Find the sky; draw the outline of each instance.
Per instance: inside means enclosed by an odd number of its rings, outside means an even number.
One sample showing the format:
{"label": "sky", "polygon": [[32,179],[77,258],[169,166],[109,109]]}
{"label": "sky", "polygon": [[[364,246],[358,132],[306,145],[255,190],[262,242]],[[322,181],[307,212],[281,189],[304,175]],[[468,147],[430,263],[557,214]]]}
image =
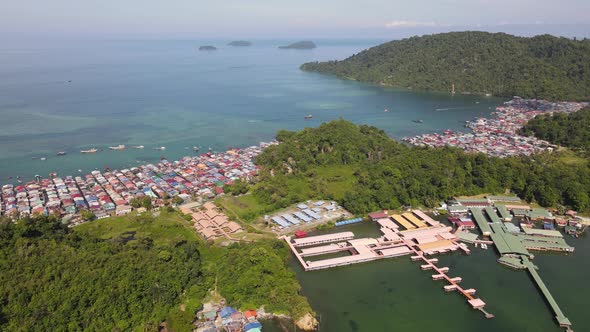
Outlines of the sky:
{"label": "sky", "polygon": [[128,0],[0,0],[0,38],[45,38],[72,37],[93,38],[270,38],[296,37],[317,38],[395,38],[420,34],[464,30],[502,31],[522,35],[546,33],[571,37],[590,37],[590,0],[362,0]]}

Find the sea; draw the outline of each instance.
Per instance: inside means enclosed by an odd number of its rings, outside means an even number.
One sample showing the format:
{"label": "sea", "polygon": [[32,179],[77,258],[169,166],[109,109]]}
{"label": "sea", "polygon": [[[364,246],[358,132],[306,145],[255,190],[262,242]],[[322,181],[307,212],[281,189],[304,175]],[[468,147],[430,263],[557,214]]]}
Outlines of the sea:
{"label": "sea", "polygon": [[[253,40],[252,47],[229,47],[226,40],[95,40],[85,41],[20,43],[4,45],[0,50],[0,183],[14,182],[17,176],[27,179],[56,172],[62,176],[84,174],[96,169],[121,168],[194,154],[192,147],[200,147],[200,151],[223,151],[231,147],[244,147],[273,139],[276,132],[281,129],[296,130],[341,118],[361,124],[375,125],[396,139],[445,129],[462,130],[465,121],[482,116],[486,117],[504,100],[481,96],[423,92],[358,83],[300,70],[299,66],[304,62],[342,59],[383,42],[379,40],[316,40],[317,48],[313,50],[285,50],[276,48],[295,40]],[[294,259],[291,265],[320,321],[320,331],[333,332],[509,331],[560,332],[550,310],[526,272],[512,270],[496,263],[497,256],[492,246],[489,250],[473,249],[470,256],[457,253],[439,256],[441,266],[450,266],[452,276],[462,276],[464,286],[475,289],[495,318],[486,320],[481,313],[471,309],[459,294],[443,292],[443,282],[432,281],[430,275],[407,257],[396,258],[321,271],[304,272]],[[534,261],[540,268],[540,274],[577,331],[590,331],[590,319],[586,312],[590,295],[586,280],[590,272],[590,238],[566,239],[577,250],[573,255],[538,254]],[[342,227],[360,236],[378,236],[376,225],[364,223]],[[289,323],[266,322],[263,331],[293,330]],[[143,150],[112,151],[107,148],[118,144],[146,146]],[[79,150],[93,148],[104,149],[96,154],[81,154]],[[200,45],[215,45],[217,51],[197,51]],[[68,152],[66,156],[55,156],[58,151]],[[164,151],[153,149],[166,146]]]}
{"label": "sea", "polygon": [[[480,96],[452,95],[448,93],[430,93],[363,84],[299,70],[299,66],[304,62],[342,59],[383,42],[379,40],[316,40],[317,48],[312,50],[277,49],[293,40],[253,40],[252,47],[231,47],[226,40],[94,40],[90,41],[41,41],[4,44],[0,51],[0,183],[14,182],[18,176],[25,180],[55,172],[62,176],[84,174],[94,170],[125,168],[166,158],[170,160],[205,151],[223,151],[231,147],[244,147],[273,139],[277,131],[282,129],[297,130],[340,118],[359,123],[378,126],[395,138],[448,129],[463,130],[464,121],[479,116],[487,116],[502,100]],[[145,146],[142,150],[111,151],[108,147],[121,144]],[[215,51],[197,51],[200,45],[213,45],[219,48]],[[80,154],[81,149],[104,149],[95,154]],[[200,147],[199,152],[194,152],[192,147]],[[164,152],[153,148],[165,147]],[[68,155],[57,156],[62,151]]]}

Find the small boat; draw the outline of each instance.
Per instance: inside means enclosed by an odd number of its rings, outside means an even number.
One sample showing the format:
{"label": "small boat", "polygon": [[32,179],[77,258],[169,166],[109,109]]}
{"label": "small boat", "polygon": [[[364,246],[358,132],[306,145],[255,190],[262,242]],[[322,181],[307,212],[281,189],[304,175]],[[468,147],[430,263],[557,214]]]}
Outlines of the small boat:
{"label": "small boat", "polygon": [[88,150],[81,150],[81,153],[86,154],[92,153],[96,153],[98,150],[96,148],[92,148]]}
{"label": "small boat", "polygon": [[66,152],[61,151],[57,153],[57,156],[63,156],[67,154]]}
{"label": "small boat", "polygon": [[388,109],[384,109],[384,112],[389,112],[389,110]]}
{"label": "small boat", "polygon": [[110,150],[123,150],[125,149],[125,145],[121,144],[117,145],[119,146],[109,147]]}
{"label": "small boat", "polygon": [[164,150],[167,148],[165,147],[156,147],[152,149],[157,150],[161,150],[159,151]]}
{"label": "small boat", "polygon": [[305,116],[304,115],[304,119],[309,119],[313,118],[313,115],[309,114]]}
{"label": "small boat", "polygon": [[143,145],[140,145],[136,146],[132,146],[133,149],[144,149],[144,146]]}
{"label": "small boat", "polygon": [[40,157],[31,157],[32,160],[36,160],[40,159]]}
{"label": "small boat", "polygon": [[483,249],[488,249],[488,248],[487,244],[483,243],[481,245],[482,250]]}
{"label": "small boat", "polygon": [[40,160],[42,161],[44,161],[48,158],[44,157],[41,157]]}
{"label": "small boat", "polygon": [[412,120],[412,122],[417,123],[423,123],[424,121],[420,119],[418,120]]}
{"label": "small boat", "polygon": [[195,145],[192,149],[194,150],[192,151],[199,151],[200,149],[200,147],[196,146]]}

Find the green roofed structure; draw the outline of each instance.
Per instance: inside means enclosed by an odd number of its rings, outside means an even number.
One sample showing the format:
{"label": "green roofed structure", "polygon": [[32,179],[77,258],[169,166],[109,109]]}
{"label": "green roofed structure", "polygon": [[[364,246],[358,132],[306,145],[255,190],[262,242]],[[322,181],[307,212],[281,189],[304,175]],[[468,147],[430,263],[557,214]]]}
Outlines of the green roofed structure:
{"label": "green roofed structure", "polygon": [[568,332],[572,324],[571,323],[568,318],[564,315],[556,301],[550,292],[537,272],[535,266],[525,257],[523,257],[523,264],[525,264],[530,274],[545,297],[547,301],[556,315],[556,319],[560,326],[568,328]]}
{"label": "green roofed structure", "polygon": [[470,211],[472,214],[477,224],[481,231],[484,236],[490,236],[492,232],[492,231],[486,219],[483,215],[480,209],[471,209]]}
{"label": "green roofed structure", "polygon": [[501,221],[493,207],[487,206],[489,207],[485,207],[485,211],[492,223],[501,223]]}
{"label": "green roofed structure", "polygon": [[497,210],[501,217],[504,222],[508,222],[512,220],[512,216],[509,212],[505,205],[496,205]]}

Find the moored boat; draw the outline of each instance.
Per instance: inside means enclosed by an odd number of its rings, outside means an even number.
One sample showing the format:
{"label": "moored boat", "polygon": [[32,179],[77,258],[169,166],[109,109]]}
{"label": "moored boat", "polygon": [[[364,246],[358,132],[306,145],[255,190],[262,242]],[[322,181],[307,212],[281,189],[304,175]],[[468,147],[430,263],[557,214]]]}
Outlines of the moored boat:
{"label": "moored boat", "polygon": [[92,148],[88,150],[81,150],[81,153],[86,154],[92,153],[96,153],[98,150],[96,148]]}
{"label": "moored boat", "polygon": [[125,145],[121,144],[117,145],[119,146],[109,147],[110,150],[123,150],[125,149]]}
{"label": "moored boat", "polygon": [[60,151],[61,152],[57,152],[57,156],[63,156],[67,154],[66,152]]}
{"label": "moored boat", "polygon": [[309,114],[305,116],[304,115],[304,119],[309,119],[313,118],[313,115]]}
{"label": "moored boat", "polygon": [[157,150],[164,150],[167,148],[165,147],[155,147],[152,149]]}
{"label": "moored boat", "polygon": [[136,146],[132,146],[133,149],[144,149],[144,146],[143,145],[140,145]]}

